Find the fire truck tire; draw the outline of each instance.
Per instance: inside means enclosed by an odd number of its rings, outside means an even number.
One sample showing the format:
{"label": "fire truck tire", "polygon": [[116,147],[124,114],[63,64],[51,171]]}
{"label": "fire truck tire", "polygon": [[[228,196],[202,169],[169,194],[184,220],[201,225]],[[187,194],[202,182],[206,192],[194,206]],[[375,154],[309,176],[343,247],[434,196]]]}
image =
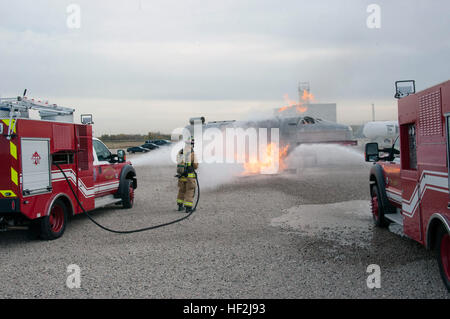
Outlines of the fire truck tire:
{"label": "fire truck tire", "polygon": [[438,229],[436,240],[437,238],[436,244],[437,258],[441,276],[448,291],[450,292],[450,235],[444,227],[440,227],[439,231]]}
{"label": "fire truck tire", "polygon": [[56,200],[51,207],[49,215],[44,217],[40,219],[40,238],[47,240],[53,240],[58,238],[62,236],[65,230],[68,216],[67,212],[67,208],[63,201],[59,200]]}
{"label": "fire truck tire", "polygon": [[132,208],[134,203],[134,189],[133,182],[131,179],[127,179],[126,182],[126,190],[122,196],[122,203],[124,208]]}
{"label": "fire truck tire", "polygon": [[384,213],[381,199],[379,194],[380,194],[379,190],[377,185],[376,184],[372,186],[371,191],[371,211],[375,226],[380,227],[386,227],[388,224],[385,219],[384,217]]}
{"label": "fire truck tire", "polygon": [[28,235],[28,239],[32,240],[36,240],[40,238],[40,221],[38,220],[32,220],[29,226]]}

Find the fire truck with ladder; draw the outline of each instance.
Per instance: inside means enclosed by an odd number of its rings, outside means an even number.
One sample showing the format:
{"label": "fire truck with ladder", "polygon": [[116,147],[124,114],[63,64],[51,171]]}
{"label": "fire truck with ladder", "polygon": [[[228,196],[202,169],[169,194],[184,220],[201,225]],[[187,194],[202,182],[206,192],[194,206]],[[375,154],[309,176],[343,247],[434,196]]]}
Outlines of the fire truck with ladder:
{"label": "fire truck with ladder", "polygon": [[422,244],[428,249],[436,251],[437,259],[441,275],[446,287],[450,292],[450,202],[449,189],[450,179],[449,175],[450,149],[450,80],[417,93],[415,93],[415,81],[397,81],[396,86],[396,96],[398,103],[399,136],[391,148],[379,149],[377,142],[366,144],[365,153],[366,161],[374,163],[370,172],[370,184],[372,215],[376,226],[385,227],[392,223],[399,225],[406,236]]}
{"label": "fire truck with ladder", "polygon": [[[69,217],[83,212],[81,205],[88,211],[113,204],[122,204],[124,208],[132,208],[134,200],[134,191],[137,187],[136,173],[130,162],[126,161],[125,152],[121,149],[114,155],[100,140],[93,138],[92,127],[92,115],[81,115],[81,125],[73,122],[74,109],[25,98],[26,89],[22,97],[0,99],[0,231],[27,227],[32,232],[47,240],[55,239],[63,235]],[[39,111],[40,119],[30,119],[30,110]],[[70,181],[74,195],[67,181]]]}

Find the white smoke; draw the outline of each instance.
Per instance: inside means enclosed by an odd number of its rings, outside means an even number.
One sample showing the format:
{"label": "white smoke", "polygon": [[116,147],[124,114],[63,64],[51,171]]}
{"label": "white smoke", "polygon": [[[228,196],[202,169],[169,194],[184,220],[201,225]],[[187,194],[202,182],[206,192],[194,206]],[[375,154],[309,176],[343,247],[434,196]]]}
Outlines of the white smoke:
{"label": "white smoke", "polygon": [[331,144],[303,144],[296,147],[289,155],[286,159],[285,163],[289,169],[305,169],[315,167],[352,167],[366,165],[363,153],[353,147]]}
{"label": "white smoke", "polygon": [[243,171],[243,168],[242,164],[214,163],[209,164],[205,163],[199,165],[198,174],[199,182],[203,190],[204,189],[214,189],[223,185],[227,184],[231,184],[239,178]]}
{"label": "white smoke", "polygon": [[[199,165],[198,174],[199,182],[203,190],[204,189],[213,189],[225,184],[230,184],[243,172],[243,168],[242,164],[214,163],[206,163],[209,161],[204,158],[202,163]],[[158,166],[173,167],[174,175],[176,168],[176,153],[184,146],[184,142],[180,142],[170,147],[162,147],[144,154],[137,154],[130,158],[131,163],[136,167],[149,166],[157,167]]]}
{"label": "white smoke", "polygon": [[180,150],[183,144],[184,143],[178,143],[171,147],[164,146],[159,148],[160,149],[152,150],[147,153],[135,155],[134,157],[130,158],[130,160],[133,166],[161,166],[176,165],[176,160],[172,159],[172,154],[174,149]]}
{"label": "white smoke", "polygon": [[[298,173],[312,168],[355,167],[365,165],[363,153],[353,147],[331,144],[303,144],[295,148],[284,160],[286,171],[280,171],[278,175],[290,174],[294,170]],[[204,158],[197,169],[200,186],[204,189],[214,189],[220,186],[233,183],[243,176],[244,170],[243,164],[239,163],[208,163],[208,159]],[[175,173],[176,163],[176,153],[183,147],[184,143],[180,142],[170,147],[162,147],[144,154],[140,154],[135,156],[130,159],[134,166],[164,166],[168,167],[173,166]],[[268,179],[271,175],[266,175]]]}
{"label": "white smoke", "polygon": [[[367,165],[364,159],[363,153],[353,147],[331,144],[305,144],[297,147],[284,159],[286,171],[280,171],[278,176],[292,176],[291,171],[295,169],[298,174],[305,170],[316,168],[349,168]],[[198,171],[199,181],[203,189],[213,189],[226,184],[231,184],[243,177],[244,169],[243,164],[214,163],[208,164],[203,162],[199,167]],[[264,175],[268,178],[271,178],[271,175]]]}

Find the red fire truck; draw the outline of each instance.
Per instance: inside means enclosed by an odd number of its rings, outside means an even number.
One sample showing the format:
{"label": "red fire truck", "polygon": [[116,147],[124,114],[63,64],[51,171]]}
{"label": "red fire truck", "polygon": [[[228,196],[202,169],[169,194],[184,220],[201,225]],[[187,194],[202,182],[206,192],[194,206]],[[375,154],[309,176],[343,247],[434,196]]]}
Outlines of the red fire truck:
{"label": "red fire truck", "polygon": [[436,250],[439,267],[445,285],[450,292],[450,199],[449,195],[450,123],[450,80],[415,94],[415,81],[398,81],[396,85],[397,89],[396,97],[400,99],[398,103],[399,136],[392,148],[378,150],[378,143],[367,143],[365,153],[366,161],[375,162],[370,172],[370,184],[372,213],[375,224],[380,227],[393,223],[401,225],[404,234],[422,244],[427,248]]}
{"label": "red fire truck", "polygon": [[[125,153],[122,149],[113,155],[102,142],[92,136],[92,116],[82,116],[82,124],[73,124],[73,109],[32,100],[25,97],[0,99],[0,230],[28,226],[32,232],[36,232],[44,239],[56,239],[64,233],[69,216],[79,214],[82,210],[70,188],[66,178],[56,165],[63,170],[83,207],[88,211],[111,204],[121,204],[126,208],[132,208],[134,199],[134,191],[137,186],[136,173],[130,162],[126,162]],[[39,110],[40,119],[29,119],[29,110]]]}

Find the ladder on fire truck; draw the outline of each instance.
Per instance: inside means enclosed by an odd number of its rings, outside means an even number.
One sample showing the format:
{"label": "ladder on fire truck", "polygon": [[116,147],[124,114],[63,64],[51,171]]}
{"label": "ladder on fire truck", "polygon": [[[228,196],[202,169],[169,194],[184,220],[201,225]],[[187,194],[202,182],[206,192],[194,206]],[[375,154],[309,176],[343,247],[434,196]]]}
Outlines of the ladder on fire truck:
{"label": "ladder on fire truck", "polygon": [[16,118],[28,118],[28,114],[29,110],[36,110],[40,112],[41,118],[48,116],[73,115],[76,109],[65,107],[59,106],[56,104],[49,104],[48,101],[42,102],[41,100],[29,99],[25,96],[27,90],[25,90],[23,95],[21,98],[20,96],[12,98],[0,98],[0,113],[6,114],[7,112],[9,117],[7,138],[10,139],[15,128]]}

